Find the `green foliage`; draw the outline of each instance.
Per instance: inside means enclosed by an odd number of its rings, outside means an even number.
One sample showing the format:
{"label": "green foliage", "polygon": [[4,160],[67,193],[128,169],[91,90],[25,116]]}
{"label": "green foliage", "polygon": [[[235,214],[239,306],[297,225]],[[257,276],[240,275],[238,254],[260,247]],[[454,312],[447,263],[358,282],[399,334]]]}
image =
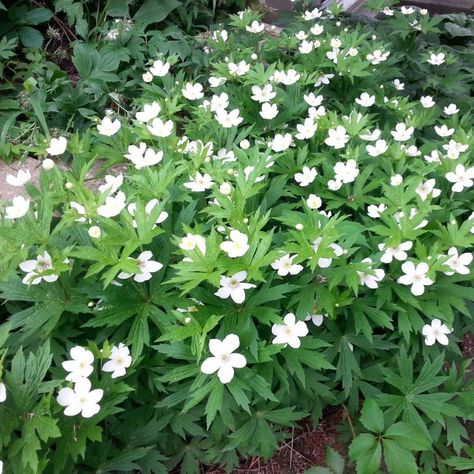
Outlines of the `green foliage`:
{"label": "green foliage", "polygon": [[[220,14],[215,5],[199,12],[192,1],[142,2],[111,0],[93,13],[89,2],[59,0],[48,6],[69,23],[69,73],[51,61],[49,48],[56,40],[50,35],[46,52],[24,51],[26,62],[13,56],[16,40],[0,40],[3,71],[0,152],[7,157],[28,154],[43,163],[38,178],[25,183],[28,205],[2,204],[0,226],[0,295],[3,301],[0,334],[0,395],[7,397],[0,405],[0,457],[9,473],[169,472],[200,473],[204,465],[219,465],[229,472],[246,456],[270,457],[301,422],[318,425],[327,408],[345,406],[341,437],[350,441],[349,459],[359,473],[389,472],[399,474],[473,469],[466,422],[474,420],[474,395],[469,359],[462,356],[459,341],[471,332],[474,295],[470,270],[473,235],[472,133],[472,51],[469,47],[469,19],[396,12],[379,21],[365,21],[343,14],[337,5],[319,19],[317,10],[295,19],[277,36],[260,30],[260,16],[249,9],[200,35],[201,24]],[[351,468],[340,454],[328,449],[326,467],[313,467],[307,474],[339,474]],[[277,115],[269,119],[258,95],[270,84]],[[397,138],[398,123],[414,129],[406,138]],[[461,190],[455,188],[451,176],[464,169]],[[444,53],[442,65],[430,64],[431,54]],[[382,139],[387,148],[377,156],[371,151]],[[70,371],[64,361],[85,357]],[[40,21],[39,13],[28,14],[29,21]],[[309,53],[300,31],[312,42]],[[376,51],[390,53],[378,61]],[[374,99],[364,104],[363,93]]]}

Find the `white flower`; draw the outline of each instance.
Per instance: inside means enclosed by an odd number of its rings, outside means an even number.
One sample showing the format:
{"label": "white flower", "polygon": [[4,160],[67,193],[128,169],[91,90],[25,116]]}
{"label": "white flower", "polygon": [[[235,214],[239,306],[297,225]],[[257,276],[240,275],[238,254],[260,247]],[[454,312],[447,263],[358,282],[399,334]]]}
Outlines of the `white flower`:
{"label": "white flower", "polygon": [[228,32],[225,30],[217,30],[212,33],[212,38],[216,41],[221,41],[226,42],[228,38]]}
{"label": "white flower", "polygon": [[342,162],[338,162],[334,165],[335,179],[344,183],[350,183],[354,181],[359,174],[359,169],[358,169],[356,161],[350,158],[346,163]]}
{"label": "white flower", "polygon": [[322,202],[321,198],[313,194],[310,194],[306,202],[307,206],[311,209],[317,209],[321,207],[322,206]]}
{"label": "white flower", "polygon": [[197,172],[194,178],[190,176],[190,181],[184,184],[184,186],[194,192],[203,192],[212,187],[214,183],[210,175],[206,173],[204,174]]}
{"label": "white flower", "polygon": [[273,139],[271,143],[271,149],[275,152],[282,152],[288,149],[290,146],[292,142],[292,135],[288,133],[284,135],[280,134],[276,134]]}
{"label": "white flower", "polygon": [[[333,258],[331,257],[319,257],[317,264],[320,268],[327,268],[331,266]],[[331,249],[336,257],[343,255],[344,251],[342,247],[335,243],[331,243],[328,247]],[[313,241],[312,245],[313,251],[317,252],[322,241],[322,237],[318,237],[317,239]]]}
{"label": "white flower", "polygon": [[202,84],[198,83],[194,84],[188,82],[182,90],[182,93],[185,98],[191,101],[197,100],[202,98],[204,96]]}
{"label": "white flower", "polygon": [[28,211],[30,203],[30,199],[26,199],[22,196],[15,196],[12,201],[12,205],[5,208],[5,219],[15,219],[23,217]]}
{"label": "white flower", "polygon": [[434,106],[436,104],[431,96],[422,96],[420,99],[420,101],[421,105],[425,108],[430,108]]}
{"label": "white flower", "polygon": [[143,111],[140,111],[135,114],[135,119],[142,123],[146,123],[157,117],[161,110],[160,105],[155,101],[150,104],[145,104],[143,107]]}
{"label": "white flower", "polygon": [[295,36],[296,38],[301,41],[305,39],[307,39],[308,35],[303,31],[302,30],[295,34]]}
{"label": "white flower", "polygon": [[453,332],[444,324],[442,324],[440,320],[436,318],[432,320],[430,325],[428,324],[424,325],[422,329],[422,333],[425,338],[425,344],[428,346],[434,345],[435,342],[438,342],[443,345],[448,345],[449,341],[447,335]]}
{"label": "white flower", "polygon": [[434,187],[436,183],[435,179],[430,179],[426,181],[427,182],[423,182],[419,184],[415,191],[420,197],[424,202],[430,194],[433,198],[437,197],[441,194],[441,190]]}
{"label": "white flower", "polygon": [[296,133],[295,137],[300,140],[304,140],[309,139],[313,137],[317,129],[317,125],[312,118],[306,118],[303,124],[297,124],[296,126],[298,133]]}
{"label": "white flower", "polygon": [[247,277],[247,271],[242,271],[235,274],[231,277],[226,277],[222,276],[220,280],[221,288],[214,294],[222,299],[226,299],[230,296],[233,301],[238,304],[244,303],[245,297],[245,290],[257,287],[256,285],[243,282]]}
{"label": "white flower", "polygon": [[64,361],[61,366],[69,373],[66,377],[66,380],[74,383],[83,378],[87,378],[93,371],[93,367],[94,357],[91,351],[80,346],[72,347],[69,352],[72,360]]}
{"label": "white flower", "polygon": [[400,142],[409,140],[413,134],[414,132],[414,127],[408,127],[403,123],[397,123],[394,131],[390,131],[393,137],[396,141],[400,141]]}
{"label": "white flower", "polygon": [[278,108],[276,104],[271,104],[267,102],[266,102],[262,104],[261,110],[259,113],[262,118],[268,120],[270,120],[274,118],[278,115]]}
{"label": "white flower", "polygon": [[61,136],[61,137],[57,138],[53,138],[50,140],[50,144],[48,148],[45,150],[47,151],[49,155],[55,156],[63,154],[66,150],[67,146],[67,142],[66,138]]}
{"label": "white flower", "polygon": [[380,50],[375,50],[374,52],[367,55],[366,58],[372,65],[377,65],[386,60],[390,54],[390,52],[383,52]]}
{"label": "white flower", "polygon": [[388,145],[386,141],[384,140],[377,140],[374,145],[366,145],[366,149],[369,155],[375,157],[376,157],[385,153],[388,149]]}
{"label": "white flower", "polygon": [[335,179],[333,180],[328,180],[327,185],[329,190],[334,191],[335,191],[339,190],[342,186],[342,181]]}
{"label": "white flower", "polygon": [[413,262],[408,261],[403,263],[401,267],[402,270],[405,274],[398,278],[397,282],[404,285],[411,285],[411,291],[413,295],[418,296],[423,294],[425,290],[425,287],[434,283],[427,275],[429,268],[428,263],[422,262],[415,266]]}
{"label": "white flower", "polygon": [[315,326],[321,326],[324,321],[324,319],[326,316],[327,315],[319,314],[309,314],[305,317],[305,321],[307,321],[311,320]]}
{"label": "white flower", "polygon": [[454,128],[449,128],[444,124],[441,126],[435,126],[434,129],[438,136],[443,137],[448,137],[452,135],[453,135],[454,131],[455,131]]}
{"label": "white flower", "polygon": [[130,367],[132,363],[132,359],[129,348],[122,343],[119,343],[118,348],[117,346],[113,346],[110,358],[110,360],[105,363],[102,368],[102,371],[107,372],[112,372],[111,378],[115,378],[126,374],[126,369]]}
{"label": "white flower", "polygon": [[211,99],[210,106],[211,112],[215,112],[221,109],[225,109],[228,107],[229,103],[229,98],[227,93],[223,92],[219,95],[214,95]]}
{"label": "white flower", "polygon": [[382,203],[377,206],[375,205],[369,205],[367,209],[367,213],[369,217],[374,218],[380,218],[381,214],[388,208],[385,204]]}
{"label": "white flower", "polygon": [[179,246],[181,249],[190,251],[195,249],[197,247],[204,256],[206,253],[206,244],[205,240],[202,236],[189,233],[180,240]]}
{"label": "white flower", "polygon": [[238,76],[242,76],[246,74],[250,69],[250,64],[248,64],[243,60],[238,63],[239,64],[231,63],[233,62],[228,63],[228,68],[231,75]]}
{"label": "white flower", "polygon": [[41,254],[37,256],[36,260],[27,260],[19,264],[21,270],[27,273],[22,281],[24,284],[28,284],[37,285],[43,280],[47,282],[53,282],[58,279],[58,275],[52,274],[43,275],[43,273],[53,268],[52,261],[51,257],[47,251],[45,251],[42,256]]}
{"label": "white flower", "polygon": [[281,71],[276,71],[274,74],[274,80],[281,83],[285,85],[291,85],[295,83],[300,79],[301,75],[297,71],[293,69],[289,69],[287,72]]}
{"label": "white flower", "polygon": [[427,61],[429,63],[433,65],[440,65],[444,63],[445,61],[445,54],[441,52],[442,53],[435,54],[437,53],[432,53],[431,52],[430,57]]}
{"label": "white flower", "polygon": [[108,196],[105,201],[105,203],[97,208],[97,215],[104,217],[114,217],[118,215],[125,207],[126,195],[120,190],[115,196]]}
{"label": "white flower", "polygon": [[92,238],[96,239],[101,237],[102,232],[99,226],[93,226],[88,229],[88,235]]}
{"label": "white flower", "polygon": [[223,148],[219,150],[218,149],[217,155],[213,155],[213,159],[217,160],[221,160],[223,163],[227,163],[236,161],[237,159],[234,152],[233,151]]}
{"label": "white flower", "polygon": [[409,15],[414,13],[415,11],[416,10],[412,7],[401,6],[401,13],[405,15]]}
{"label": "white flower", "polygon": [[457,142],[451,139],[448,144],[443,144],[443,149],[446,150],[446,154],[447,158],[454,160],[458,159],[460,154],[461,153],[465,152],[469,147],[469,145],[465,145]]}
{"label": "white flower", "polygon": [[379,139],[381,135],[381,130],[380,130],[376,128],[371,132],[369,132],[359,136],[362,140],[371,142]]}
{"label": "white flower", "polygon": [[239,125],[244,119],[238,114],[240,113],[239,109],[234,109],[229,112],[223,109],[219,109],[215,114],[215,118],[222,127],[226,128],[230,128]]}
{"label": "white flower", "polygon": [[234,352],[240,345],[240,341],[238,336],[234,334],[230,334],[222,340],[216,339],[211,339],[209,342],[209,350],[213,356],[206,359],[201,366],[201,371],[206,374],[212,374],[216,372],[221,383],[225,384],[230,382],[234,376],[234,368],[241,368],[245,367],[247,362],[245,357],[242,355]]}
{"label": "white flower", "polygon": [[321,17],[322,15],[322,11],[321,11],[317,8],[316,8],[311,11],[308,10],[304,12],[303,16],[304,20],[308,21],[316,19]]}
{"label": "white flower", "polygon": [[249,248],[248,241],[248,236],[234,229],[230,232],[229,239],[225,241],[220,244],[220,249],[226,253],[231,258],[235,258],[243,256]]}
{"label": "white flower", "polygon": [[303,266],[298,264],[293,264],[293,260],[299,255],[293,255],[287,254],[274,261],[271,265],[273,269],[277,270],[278,276],[285,276],[289,274],[291,275],[295,275],[299,273],[303,270]]}
{"label": "white flower", "polygon": [[325,140],[326,144],[336,149],[340,149],[344,147],[349,140],[349,136],[348,136],[345,128],[339,125],[334,129],[328,129],[328,136]]}
{"label": "white flower", "polygon": [[158,77],[163,77],[167,75],[169,71],[170,67],[170,65],[168,62],[164,62],[160,60],[156,60],[150,68],[149,70],[152,75]]}
{"label": "white flower", "polygon": [[315,94],[311,92],[312,93],[306,94],[303,96],[304,100],[308,105],[313,107],[317,107],[321,105],[324,99],[325,98],[321,95],[316,96]]}
{"label": "white flower", "polygon": [[98,187],[99,192],[107,192],[108,194],[112,194],[116,192],[120,187],[123,183],[123,176],[124,175],[120,174],[118,176],[108,175],[104,176],[105,181],[106,182]]}
{"label": "white flower", "polygon": [[121,123],[118,119],[114,119],[113,123],[109,117],[104,117],[101,122],[101,123],[97,125],[97,129],[99,133],[100,134],[106,136],[112,136],[114,135],[118,132],[121,127]]}
{"label": "white flower", "polygon": [[355,99],[356,103],[363,107],[371,107],[375,102],[375,96],[372,96],[365,92],[360,95],[360,97]]}
{"label": "white flower", "polygon": [[317,87],[318,87],[322,84],[326,85],[329,84],[330,81],[333,77],[334,79],[334,74],[321,74],[316,81],[314,86]]}
{"label": "white flower", "polygon": [[[357,271],[358,276],[359,274],[361,284],[366,286],[369,288],[374,289],[378,288],[378,283],[384,278],[385,274],[384,269],[376,269],[371,271],[375,274],[371,274],[361,271]],[[369,263],[371,267],[373,261],[369,258],[364,258],[361,263]]]}
{"label": "white flower", "polygon": [[272,327],[272,332],[275,337],[272,342],[274,344],[287,344],[294,348],[299,348],[301,344],[300,338],[306,336],[308,332],[307,324],[303,321],[296,321],[296,316],[292,313],[288,313],[283,320],[283,324],[274,324]]}
{"label": "white flower", "polygon": [[412,157],[419,156],[422,154],[421,153],[415,145],[411,145],[407,147],[403,144],[401,144],[401,149],[407,154],[405,155]]}
{"label": "white flower", "polygon": [[448,172],[445,176],[449,182],[454,183],[452,187],[452,192],[462,192],[465,188],[469,188],[473,186],[474,172],[474,167],[466,169],[462,164],[458,164],[456,167],[454,172]]}
{"label": "white flower", "polygon": [[4,403],[7,398],[7,396],[6,387],[4,383],[0,382],[0,403]]}
{"label": "white flower", "polygon": [[173,124],[172,120],[167,120],[169,121],[164,122],[159,118],[155,118],[151,123],[151,125],[147,125],[148,130],[155,136],[164,138],[170,136],[173,130]]}
{"label": "white flower", "polygon": [[18,187],[23,185],[28,182],[31,178],[31,174],[29,170],[24,171],[24,170],[19,169],[16,176],[14,175],[8,174],[6,178],[6,182],[12,186]]}
{"label": "white flower", "polygon": [[402,175],[398,174],[391,176],[390,181],[391,186],[395,186],[394,187],[398,186],[403,183],[403,179]]}
{"label": "white flower", "polygon": [[120,272],[118,275],[118,279],[129,279],[133,274],[135,282],[142,282],[152,279],[152,273],[157,272],[163,268],[163,265],[159,262],[151,260],[153,256],[152,251],[144,251],[135,259],[129,257],[128,260],[136,261],[139,270],[135,273]]}
{"label": "white flower", "polygon": [[42,168],[48,171],[54,168],[55,167],[55,163],[52,159],[48,158],[47,158],[42,161]]}
{"label": "white flower", "polygon": [[314,45],[315,45],[313,41],[303,40],[300,45],[299,48],[299,52],[302,54],[308,54],[314,49]]}
{"label": "white flower", "polygon": [[448,266],[454,271],[443,272],[447,275],[452,275],[455,273],[466,275],[470,273],[470,269],[467,267],[473,262],[473,256],[470,252],[459,255],[457,250],[455,247],[451,247],[448,251],[448,255],[451,257],[444,264]]}
{"label": "white flower", "polygon": [[149,83],[153,81],[153,76],[150,71],[149,73],[148,71],[142,74],[142,79],[145,83]]}
{"label": "white flower", "polygon": [[268,102],[276,96],[276,92],[273,91],[273,87],[270,83],[261,88],[262,87],[256,86],[257,85],[252,86],[252,94],[251,99],[257,102],[262,103]]}
{"label": "white flower", "polygon": [[405,84],[400,81],[399,79],[395,79],[394,81],[393,79],[393,83],[396,89],[400,91],[405,89],[404,88]]}
{"label": "white flower", "polygon": [[388,247],[382,243],[378,245],[379,250],[384,251],[383,255],[380,259],[381,262],[386,263],[391,263],[394,258],[399,261],[403,261],[407,259],[408,255],[407,255],[406,251],[410,250],[413,246],[413,242],[409,241],[405,241],[396,246]]}
{"label": "white flower", "polygon": [[265,27],[264,23],[259,23],[258,21],[254,20],[251,24],[250,26],[246,26],[246,31],[250,32],[251,33],[259,33],[263,31]]}
{"label": "white flower", "polygon": [[136,169],[140,169],[158,164],[163,158],[163,151],[155,151],[151,148],[147,148],[145,142],[140,142],[138,147],[135,145],[130,145],[128,148],[128,154],[123,155],[128,159],[134,164]]}
{"label": "white flower", "polygon": [[212,76],[208,78],[208,80],[210,87],[214,88],[218,87],[226,82],[226,78],[222,77],[214,77]]}
{"label": "white flower", "polygon": [[432,163],[441,163],[439,152],[436,150],[432,150],[430,155],[424,155],[424,158],[427,162]]}
{"label": "white flower", "polygon": [[[145,213],[146,217],[150,216],[156,206],[159,206],[159,201],[155,198],[148,202],[145,206]],[[168,213],[162,210],[156,219],[155,224],[159,224],[163,222],[168,218]],[[136,209],[137,207],[136,203],[130,203],[127,207],[128,212],[133,216],[135,216]],[[138,226],[135,218],[132,223],[133,227],[135,228]]]}
{"label": "white flower", "polygon": [[458,113],[459,112],[459,108],[454,103],[450,103],[449,105],[444,107],[443,112],[447,115],[454,115]]}
{"label": "white flower", "polygon": [[58,394],[57,400],[60,405],[66,407],[64,414],[67,416],[74,416],[80,413],[85,418],[89,418],[100,412],[100,407],[97,403],[103,398],[103,390],[99,389],[91,390],[91,382],[86,378],[82,378],[76,382],[73,389],[69,388],[69,387],[61,389]]}
{"label": "white flower", "polygon": [[294,176],[295,180],[301,187],[305,187],[307,186],[314,181],[318,173],[314,167],[310,168],[308,166],[304,166],[302,172],[300,173],[296,173]]}
{"label": "white flower", "polygon": [[322,117],[326,114],[326,110],[324,106],[319,106],[318,108],[314,107],[310,107],[308,110],[308,118],[309,118],[315,121]]}
{"label": "white flower", "polygon": [[323,26],[319,24],[314,24],[310,29],[310,31],[313,35],[318,36],[324,32],[324,28]]}

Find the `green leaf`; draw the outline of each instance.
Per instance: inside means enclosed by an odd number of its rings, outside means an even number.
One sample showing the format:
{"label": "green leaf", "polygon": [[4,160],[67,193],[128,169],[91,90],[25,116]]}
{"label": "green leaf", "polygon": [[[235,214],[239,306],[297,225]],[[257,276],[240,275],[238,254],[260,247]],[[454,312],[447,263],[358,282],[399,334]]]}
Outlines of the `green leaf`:
{"label": "green leaf", "polygon": [[394,441],[388,439],[384,439],[383,442],[384,454],[384,458],[388,469],[391,474],[418,474],[418,468],[414,457],[411,452],[401,446]]}
{"label": "green leaf", "polygon": [[181,6],[181,2],[176,0],[146,0],[135,14],[133,18],[134,21],[146,25],[163,21],[173,10]]}
{"label": "green leaf", "polygon": [[53,17],[53,12],[48,9],[43,7],[39,7],[28,11],[22,18],[22,23],[29,25],[37,25],[41,23],[46,22]]}
{"label": "green leaf", "polygon": [[458,470],[463,470],[474,469],[474,459],[471,458],[471,459],[458,456],[454,456],[450,458],[443,461],[442,462],[450,466],[454,467]]}
{"label": "green leaf", "polygon": [[355,438],[350,445],[349,454],[350,458],[356,462],[357,474],[371,474],[377,472],[380,465],[382,453],[381,445],[375,436],[367,433],[363,433]]}
{"label": "green leaf", "polygon": [[29,48],[35,48],[40,49],[43,43],[43,37],[41,33],[37,30],[31,27],[27,26],[23,26],[18,29],[20,40],[24,47]]}
{"label": "green leaf", "polygon": [[375,433],[382,433],[384,428],[384,417],[383,412],[378,405],[376,401],[372,399],[367,399],[364,403],[361,413],[360,420],[364,427],[371,431]]}
{"label": "green leaf", "polygon": [[432,442],[417,426],[404,422],[399,422],[390,426],[384,434],[384,439],[387,438],[397,442],[401,446],[407,449],[415,451],[430,450]]}
{"label": "green leaf", "polygon": [[343,457],[336,451],[332,448],[328,446],[326,453],[326,461],[331,470],[335,474],[343,474],[345,462]]}
{"label": "green leaf", "polygon": [[209,397],[205,408],[207,427],[209,429],[218,411],[220,411],[222,404],[224,392],[224,386],[221,382],[216,381]]}
{"label": "green leaf", "polygon": [[114,17],[129,17],[129,10],[128,5],[126,0],[109,0],[105,9],[107,15]]}

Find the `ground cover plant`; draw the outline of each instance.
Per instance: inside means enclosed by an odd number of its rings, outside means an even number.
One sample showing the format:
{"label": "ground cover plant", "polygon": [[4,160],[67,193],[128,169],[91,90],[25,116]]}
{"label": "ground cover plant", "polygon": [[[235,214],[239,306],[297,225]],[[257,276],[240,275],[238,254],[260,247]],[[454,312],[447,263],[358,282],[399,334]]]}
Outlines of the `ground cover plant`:
{"label": "ground cover plant", "polygon": [[205,32],[210,24],[226,13],[234,12],[246,5],[243,0],[210,1],[206,0],[150,0],[139,2],[128,0],[92,1],[56,0],[42,1],[19,0],[0,4],[0,152],[5,161],[28,156],[40,136],[53,128],[68,132],[88,129],[91,118],[109,108],[114,110],[129,106],[139,91],[144,68],[149,60],[159,54],[174,55],[179,59],[179,67],[191,72],[204,66],[206,57],[196,45],[195,37]]}
{"label": "ground cover plant", "polygon": [[[317,424],[327,407],[344,406],[352,421],[340,429],[349,446],[349,460],[359,473],[443,473],[474,469],[466,422],[474,418],[474,397],[469,359],[463,359],[459,343],[473,329],[471,264],[474,235],[472,146],[472,50],[440,43],[442,19],[412,7],[392,8],[385,2],[372,2],[382,13],[382,20],[368,24],[343,15],[337,5],[327,12],[303,6],[298,19],[277,35],[267,34],[258,14],[246,9],[199,40],[211,66],[206,73],[184,71],[174,55],[154,56],[143,72],[140,95],[131,106],[99,115],[88,132],[45,134],[34,149],[43,166],[37,186],[26,171],[8,177],[9,184],[28,190],[3,207],[0,226],[3,312],[1,327],[0,444],[3,471],[17,473],[93,472],[198,473],[204,465],[218,465],[229,471],[248,456],[270,457],[302,419]],[[89,186],[90,174],[104,177],[98,190]],[[332,452],[329,466],[342,464]]]}

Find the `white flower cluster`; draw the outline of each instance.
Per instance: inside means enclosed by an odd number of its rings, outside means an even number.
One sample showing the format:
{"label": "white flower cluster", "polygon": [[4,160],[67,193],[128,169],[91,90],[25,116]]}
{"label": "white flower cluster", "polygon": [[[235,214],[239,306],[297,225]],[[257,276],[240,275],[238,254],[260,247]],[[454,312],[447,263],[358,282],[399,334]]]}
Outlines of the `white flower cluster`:
{"label": "white flower cluster", "polygon": [[[70,349],[70,355],[71,359],[62,363],[63,368],[69,373],[66,377],[66,381],[73,382],[74,388],[66,387],[61,389],[58,394],[57,400],[60,405],[66,407],[63,413],[67,416],[74,416],[80,414],[85,418],[90,418],[100,411],[99,401],[103,398],[104,392],[102,389],[92,389],[92,384],[88,377],[92,374],[93,370],[94,356],[91,351],[80,346],[75,346]],[[132,362],[132,358],[128,347],[121,343],[117,346],[113,346],[109,360],[102,367],[103,372],[112,372],[111,378],[115,378],[126,374],[126,369],[130,367]]]}

